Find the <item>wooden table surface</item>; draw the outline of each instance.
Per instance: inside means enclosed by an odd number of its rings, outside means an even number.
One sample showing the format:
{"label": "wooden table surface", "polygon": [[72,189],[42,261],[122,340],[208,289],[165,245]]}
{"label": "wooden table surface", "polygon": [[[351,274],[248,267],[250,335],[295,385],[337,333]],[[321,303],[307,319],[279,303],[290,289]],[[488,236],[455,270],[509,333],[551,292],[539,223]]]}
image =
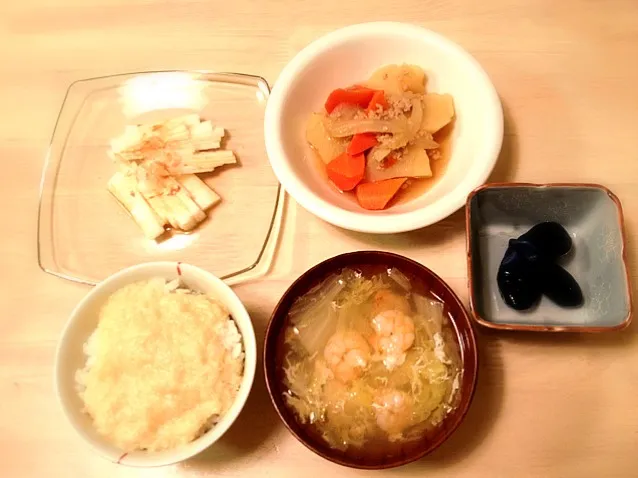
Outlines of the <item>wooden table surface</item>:
{"label": "wooden table surface", "polygon": [[[614,191],[624,204],[632,277],[636,277],[638,210],[638,5],[635,0],[466,0],[353,0],[208,1],[197,0],[21,0],[0,5],[0,160],[4,169],[0,181],[0,210],[4,229],[0,265],[0,475],[7,477],[234,477],[363,476],[369,473],[342,468],[320,459],[297,442],[281,425],[268,399],[261,370],[244,412],[219,445],[186,463],[158,469],[137,470],[111,464],[88,450],[65,420],[54,397],[52,371],[55,346],[68,314],[89,288],[45,275],[36,264],[36,214],[39,178],[46,148],[67,85],[75,79],[117,72],[175,68],[254,72],[274,82],[285,63],[309,41],[347,23],[384,19],[413,22],[442,33],[469,50],[487,70],[501,96],[505,112],[505,140],[502,154],[491,180],[601,182]],[[415,464],[383,473],[396,476],[461,477],[638,477],[638,325],[623,332],[597,336],[504,334],[479,331],[481,367],[477,392],[469,415],[456,434],[435,453]],[[426,230],[386,238],[344,232],[318,220],[291,202],[287,210],[281,247],[273,271],[263,281],[241,285],[236,290],[252,312],[259,341],[274,303],[296,276],[323,258],[347,251],[371,247],[395,251],[423,262],[445,279],[467,301],[463,213],[459,212]]]}

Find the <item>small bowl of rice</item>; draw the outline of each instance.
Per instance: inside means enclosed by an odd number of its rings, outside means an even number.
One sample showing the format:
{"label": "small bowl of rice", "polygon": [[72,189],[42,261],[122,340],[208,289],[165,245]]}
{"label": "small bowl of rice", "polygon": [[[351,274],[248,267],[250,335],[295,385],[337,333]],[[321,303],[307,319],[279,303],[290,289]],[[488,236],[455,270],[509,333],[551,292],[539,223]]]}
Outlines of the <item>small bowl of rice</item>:
{"label": "small bowl of rice", "polygon": [[78,433],[94,450],[111,461],[128,466],[163,466],[186,460],[212,445],[228,430],[243,408],[252,386],[256,367],[256,342],[251,320],[239,298],[222,280],[195,266],[173,262],[154,262],[134,266],[116,273],[95,287],[74,309],[64,330],[56,352],[55,371],[56,391],[64,413]]}

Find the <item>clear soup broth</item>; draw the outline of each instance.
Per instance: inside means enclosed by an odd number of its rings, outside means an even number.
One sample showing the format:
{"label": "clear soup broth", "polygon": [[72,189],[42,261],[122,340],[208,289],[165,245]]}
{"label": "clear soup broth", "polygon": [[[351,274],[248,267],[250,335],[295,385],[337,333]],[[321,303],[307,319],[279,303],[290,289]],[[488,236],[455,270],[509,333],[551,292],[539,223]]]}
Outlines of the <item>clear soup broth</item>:
{"label": "clear soup broth", "polygon": [[366,266],[345,269],[328,277],[297,300],[291,308],[277,351],[282,364],[281,377],[283,400],[294,413],[297,421],[309,430],[314,439],[353,458],[393,457],[418,445],[423,436],[436,427],[458,404],[462,368],[456,333],[450,320],[444,314],[443,302],[430,294],[426,284],[419,278],[385,266]]}

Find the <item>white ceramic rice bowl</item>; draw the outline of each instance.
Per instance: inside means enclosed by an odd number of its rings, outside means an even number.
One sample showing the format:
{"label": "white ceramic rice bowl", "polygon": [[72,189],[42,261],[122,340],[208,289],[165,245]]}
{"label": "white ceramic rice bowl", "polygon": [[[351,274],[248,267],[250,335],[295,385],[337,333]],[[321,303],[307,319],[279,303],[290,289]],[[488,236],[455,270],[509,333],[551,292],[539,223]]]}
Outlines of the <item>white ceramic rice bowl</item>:
{"label": "white ceramic rice bowl", "polygon": [[83,403],[77,391],[76,372],[84,367],[86,361],[83,346],[97,326],[99,309],[106,299],[117,290],[128,284],[157,277],[169,279],[178,278],[178,262],[153,262],[138,265],[125,269],[111,276],[92,289],[73,311],[66,325],[56,351],[54,376],[56,393],[64,413],[75,430],[96,452],[113,462],[131,466],[162,466],[186,460],[212,445],[228,430],[243,408],[253,383],[256,366],[256,342],[252,323],[246,309],[231,288],[213,274],[191,265],[179,263],[182,281],[188,288],[211,295],[227,306],[242,336],[245,355],[244,374],[235,401],[227,413],[223,415],[215,426],[195,440],[184,446],[171,450],[156,452],[139,451],[126,453],[111,444],[95,431],[90,418],[83,410]]}

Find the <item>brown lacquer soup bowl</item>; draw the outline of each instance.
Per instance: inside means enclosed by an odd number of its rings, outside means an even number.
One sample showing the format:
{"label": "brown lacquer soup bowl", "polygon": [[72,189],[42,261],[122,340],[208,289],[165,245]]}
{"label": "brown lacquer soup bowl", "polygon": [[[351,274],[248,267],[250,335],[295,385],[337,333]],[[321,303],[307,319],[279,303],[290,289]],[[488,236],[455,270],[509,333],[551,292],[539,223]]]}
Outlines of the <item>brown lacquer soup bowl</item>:
{"label": "brown lacquer soup bowl", "polygon": [[[405,257],[391,253],[374,251],[361,251],[335,256],[320,263],[301,275],[287,290],[275,308],[266,331],[264,351],[264,364],[267,387],[274,406],[281,419],[290,432],[309,449],[328,460],[349,467],[367,469],[384,469],[403,465],[419,459],[436,449],[456,430],[468,411],[476,387],[478,366],[477,345],[469,316],[458,297],[444,281],[427,267]],[[290,334],[297,333],[293,311],[299,309],[299,298],[316,292],[318,285],[352,271],[356,274],[394,274],[398,271],[403,283],[408,279],[413,291],[407,293],[415,310],[419,310],[416,297],[431,297],[430,303],[436,304],[446,346],[452,351],[452,362],[441,359],[441,363],[455,363],[454,383],[449,389],[450,405],[441,405],[440,414],[429,420],[425,426],[418,425],[404,438],[399,439],[395,436],[385,442],[374,437],[362,444],[337,446],[327,440],[321,428],[326,422],[300,417],[298,408],[291,406],[289,380],[286,370],[290,370],[290,356],[287,351]],[[432,355],[417,349],[409,359],[417,363],[435,362]],[[427,321],[425,314],[413,313],[417,340],[420,327],[419,320]],[[314,320],[330,320],[330,313],[318,314]],[[386,423],[379,421],[379,412],[377,407],[369,413],[377,413],[377,422],[380,428]],[[325,355],[326,348],[308,357]],[[433,387],[432,382],[425,380],[424,387]],[[346,408],[339,420],[349,416]],[[353,417],[352,428],[360,426]],[[347,382],[336,384],[348,388]],[[340,308],[339,302],[335,302],[333,307]],[[441,335],[431,343],[441,341]],[[402,386],[410,388],[410,381]],[[312,306],[314,298],[308,302]]]}

